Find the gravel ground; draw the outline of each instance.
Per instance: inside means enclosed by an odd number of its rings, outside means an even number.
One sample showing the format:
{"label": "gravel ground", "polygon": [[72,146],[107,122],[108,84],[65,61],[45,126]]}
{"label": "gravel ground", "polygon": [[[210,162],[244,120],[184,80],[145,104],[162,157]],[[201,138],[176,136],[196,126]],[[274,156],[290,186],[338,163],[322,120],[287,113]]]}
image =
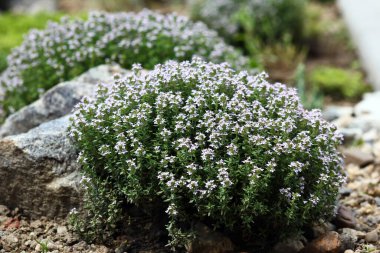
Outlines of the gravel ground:
{"label": "gravel ground", "polygon": [[108,242],[104,245],[88,244],[70,231],[70,226],[66,220],[50,220],[43,218],[36,220],[30,220],[20,214],[18,210],[9,210],[5,205],[0,205],[0,253],[32,253],[49,252],[54,253],[79,252],[108,253],[112,252],[119,253],[125,252],[138,253],[169,252],[165,247],[162,235],[158,233],[152,234],[151,231],[158,231],[152,225],[149,220],[144,217],[135,217],[135,222],[126,230],[124,235],[118,237],[113,241]]}

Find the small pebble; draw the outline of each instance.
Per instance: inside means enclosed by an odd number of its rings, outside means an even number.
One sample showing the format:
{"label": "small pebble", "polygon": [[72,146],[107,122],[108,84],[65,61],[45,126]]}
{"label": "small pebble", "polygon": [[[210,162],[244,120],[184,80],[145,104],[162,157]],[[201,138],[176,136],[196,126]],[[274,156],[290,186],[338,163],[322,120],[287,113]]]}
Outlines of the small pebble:
{"label": "small pebble", "polygon": [[353,191],[353,190],[349,188],[344,187],[340,189],[339,192],[342,196],[342,197],[346,197],[350,195]]}
{"label": "small pebble", "polygon": [[334,222],[337,227],[342,228],[355,228],[356,224],[356,220],[353,212],[352,209],[346,206],[341,205],[338,209]]}
{"label": "small pebble", "polygon": [[5,216],[9,214],[10,210],[5,206],[4,205],[0,205],[0,215],[5,215]]}
{"label": "small pebble", "polygon": [[29,235],[30,238],[32,239],[36,239],[37,238],[35,233],[33,232],[32,231]]}
{"label": "small pebble", "polygon": [[67,229],[66,226],[58,226],[57,229],[57,234],[62,235],[62,234],[66,234],[67,233]]}
{"label": "small pebble", "polygon": [[380,197],[376,197],[375,200],[376,203],[379,208],[380,206]]}

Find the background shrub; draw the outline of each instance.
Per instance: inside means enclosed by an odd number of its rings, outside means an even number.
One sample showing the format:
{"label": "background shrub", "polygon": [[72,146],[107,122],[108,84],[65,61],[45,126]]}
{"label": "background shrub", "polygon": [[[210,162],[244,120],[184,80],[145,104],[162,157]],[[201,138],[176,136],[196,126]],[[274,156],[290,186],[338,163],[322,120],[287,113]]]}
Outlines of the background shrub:
{"label": "background shrub", "polygon": [[7,62],[6,58],[9,52],[7,51],[9,50],[0,50],[0,73],[6,69],[7,67]]}
{"label": "background shrub", "polygon": [[334,0],[311,0],[314,2],[325,3],[323,4],[327,3],[331,4],[337,2]]}
{"label": "background shrub", "polygon": [[191,0],[191,12],[194,19],[203,21],[210,27],[216,30],[230,43],[237,47],[242,48],[245,53],[250,56],[251,62],[258,68],[264,69],[270,73],[270,77],[273,81],[288,82],[304,54],[304,46],[302,43],[304,39],[304,26],[306,14],[306,4],[307,0],[240,0],[236,1],[232,0]]}
{"label": "background shrub", "polygon": [[299,64],[296,71],[294,79],[294,85],[296,88],[299,95],[301,101],[304,107],[309,110],[317,108],[319,109],[323,108],[324,98],[324,96],[317,86],[311,85],[308,82],[306,75],[306,68],[304,64]]}
{"label": "background shrub", "polygon": [[323,120],[319,110],[304,111],[295,90],[280,84],[271,84],[265,81],[263,75],[251,76],[245,72],[236,72],[225,64],[217,65],[196,59],[191,62],[170,62],[157,66],[149,74],[142,74],[138,65],[134,69],[134,73],[123,79],[116,79],[115,84],[100,86],[95,100],[86,99],[77,106],[70,133],[81,151],[79,159],[83,165],[84,183],[87,192],[84,218],[77,214],[72,217],[77,231],[92,239],[104,236],[107,230],[115,231],[123,218],[124,206],[129,202],[146,209],[150,206],[156,213],[165,210],[169,220],[167,227],[173,245],[184,245],[192,235],[191,230],[193,222],[200,221],[240,238],[261,240],[270,243],[284,236],[298,232],[303,225],[329,217],[333,214],[335,200],[342,181],[341,168],[342,160],[336,148],[341,139],[334,126]]}
{"label": "background shrub", "polygon": [[184,17],[171,14],[163,15],[146,10],[139,13],[118,13],[114,14],[100,13],[92,13],[87,20],[71,20],[67,18],[63,19],[61,23],[52,23],[43,31],[34,30],[27,35],[22,45],[14,49],[8,59],[9,66],[0,78],[0,82],[3,88],[0,92],[0,103],[3,107],[3,111],[0,115],[4,116],[37,99],[40,93],[61,81],[71,79],[92,67],[105,63],[115,62],[126,68],[130,68],[133,63],[141,63],[144,68],[152,68],[156,64],[171,59],[185,60],[197,55],[211,61],[220,62],[229,61],[234,67],[239,68],[246,65],[246,59],[241,54],[225,44],[223,40],[217,36],[216,32],[209,30],[203,23],[194,23]]}
{"label": "background shrub", "polygon": [[22,43],[23,35],[33,28],[41,28],[45,27],[48,20],[58,21],[62,15],[58,13],[58,14],[39,13],[38,15],[26,15],[6,13],[0,13],[0,35],[1,33],[0,42],[0,73],[5,70],[7,66],[6,57],[10,52],[12,48],[17,46]]}
{"label": "background shrub", "polygon": [[236,1],[230,0],[194,0],[192,6],[192,13],[194,18],[201,20],[214,29],[218,31],[228,39],[232,38],[233,42],[242,42],[249,51],[254,43],[275,43],[287,36],[297,41],[302,38],[305,13],[305,0],[243,0]]}
{"label": "background shrub", "polygon": [[357,57],[355,54],[354,46],[352,42],[345,24],[340,16],[338,9],[333,7],[329,8],[321,4],[311,2],[307,6],[306,13],[306,17],[304,22],[305,30],[304,36],[307,43],[308,44],[309,54],[315,56],[329,56],[332,58],[330,62],[335,65],[342,67],[342,63],[346,61],[347,57],[352,60],[348,60],[348,65],[352,63]]}
{"label": "background shrub", "polygon": [[355,99],[360,99],[364,92],[369,91],[370,87],[364,80],[363,75],[360,71],[354,70],[348,70],[340,68],[324,66],[322,66],[314,69],[310,74],[310,78],[309,80],[313,86],[315,86],[326,94],[336,98]]}

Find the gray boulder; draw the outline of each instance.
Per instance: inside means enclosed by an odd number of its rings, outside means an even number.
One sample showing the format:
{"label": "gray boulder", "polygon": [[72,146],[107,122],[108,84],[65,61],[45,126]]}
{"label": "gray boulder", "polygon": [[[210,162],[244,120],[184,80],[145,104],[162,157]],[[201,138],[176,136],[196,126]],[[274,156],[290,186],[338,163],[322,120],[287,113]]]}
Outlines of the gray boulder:
{"label": "gray boulder", "polygon": [[97,84],[100,82],[103,82],[112,81],[115,74],[124,75],[125,75],[130,71],[121,68],[119,65],[100,65],[98,66],[93,68],[89,70],[83,74],[73,79],[73,81],[80,82],[84,83]]}
{"label": "gray boulder", "polygon": [[33,218],[44,216],[52,218],[55,217],[65,217],[72,208],[79,205],[81,194],[79,188],[79,166],[77,162],[77,152],[67,136],[67,128],[69,124],[69,115],[46,123],[25,133],[0,139],[0,201],[11,208],[20,208],[27,215]]}
{"label": "gray boulder", "polygon": [[75,105],[85,96],[94,96],[95,85],[101,82],[112,80],[113,75],[117,73],[124,74],[127,72],[118,66],[101,65],[90,70],[71,81],[62,83],[55,86],[49,90],[33,103],[21,109],[8,117],[0,128],[0,138],[3,137],[23,133],[43,123],[63,116],[71,112]]}
{"label": "gray boulder", "polygon": [[63,116],[71,112],[73,108],[80,100],[84,96],[91,96],[93,92],[94,88],[92,84],[72,81],[62,83],[54,87],[44,94],[40,99],[16,112],[8,117],[0,128],[0,137],[3,137],[23,133],[43,123]]}
{"label": "gray boulder", "polygon": [[114,74],[118,73],[124,75],[126,71],[117,66],[102,65],[92,69],[71,81],[59,84],[48,91],[38,100],[8,117],[5,122],[0,128],[0,138],[0,197],[1,203],[13,208],[19,207],[24,213],[32,218],[44,216],[49,217],[65,217],[73,207],[79,207],[81,196],[79,185],[80,180],[79,165],[77,161],[77,151],[70,141],[67,131],[69,124],[70,113],[83,96],[94,96],[95,84],[112,80]]}

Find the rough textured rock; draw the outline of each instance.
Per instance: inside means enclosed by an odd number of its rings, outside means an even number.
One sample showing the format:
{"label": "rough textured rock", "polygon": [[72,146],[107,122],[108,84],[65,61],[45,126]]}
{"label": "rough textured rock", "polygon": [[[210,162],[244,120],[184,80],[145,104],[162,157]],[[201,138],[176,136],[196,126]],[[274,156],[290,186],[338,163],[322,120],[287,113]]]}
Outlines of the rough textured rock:
{"label": "rough textured rock", "polygon": [[367,233],[365,237],[365,240],[370,243],[375,243],[379,241],[378,230],[376,229],[372,231]]}
{"label": "rough textured rock", "polygon": [[355,228],[356,224],[356,220],[353,212],[352,209],[346,206],[340,205],[337,211],[337,213],[333,222],[338,228]]}
{"label": "rough textured rock", "polygon": [[308,244],[306,246],[303,250],[300,251],[300,253],[339,253],[341,248],[341,244],[340,237],[338,233],[334,231],[331,231],[319,237]]}
{"label": "rough textured rock", "polygon": [[314,238],[316,238],[331,231],[333,231],[337,228],[332,223],[328,222],[324,222],[319,224],[318,223],[313,226],[312,227],[313,234]]}
{"label": "rough textured rock", "polygon": [[79,201],[80,193],[78,189],[79,177],[79,166],[76,161],[77,153],[67,136],[66,130],[69,123],[69,115],[43,124],[35,128],[24,134],[7,137],[0,141],[0,178],[5,179],[0,181],[0,198],[4,204],[11,208],[18,207],[31,217],[38,217],[42,216],[53,217],[64,217],[73,207],[78,205]]}
{"label": "rough textured rock", "polygon": [[126,71],[117,66],[101,65],[92,69],[71,81],[62,83],[55,86],[42,95],[40,99],[9,116],[0,128],[0,138],[3,137],[23,133],[43,123],[63,116],[71,112],[74,106],[85,96],[93,96],[95,89],[94,85],[100,82],[111,80],[113,75],[117,73],[125,75]]}
{"label": "rough textured rock", "polygon": [[341,233],[340,234],[341,241],[342,245],[342,250],[354,249],[355,247],[355,245],[358,240],[358,235],[357,237],[358,231],[348,228],[343,228]]}
{"label": "rough textured rock", "polygon": [[8,117],[0,129],[0,137],[3,137],[23,133],[45,122],[58,118],[71,112],[75,104],[77,104],[83,96],[92,94],[94,89],[92,84],[76,82],[65,82],[54,87],[46,93],[38,100],[13,114]]}

